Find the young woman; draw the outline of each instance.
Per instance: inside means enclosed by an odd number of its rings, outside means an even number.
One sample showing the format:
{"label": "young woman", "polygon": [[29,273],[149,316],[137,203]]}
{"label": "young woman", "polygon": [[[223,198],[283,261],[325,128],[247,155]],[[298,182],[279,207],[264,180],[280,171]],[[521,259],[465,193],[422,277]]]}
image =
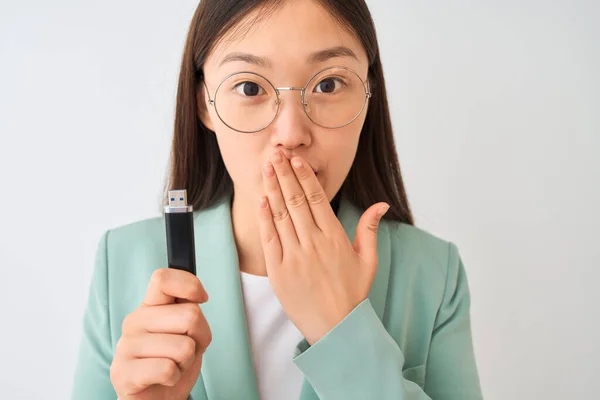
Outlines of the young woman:
{"label": "young woman", "polygon": [[482,398],[473,350],[469,315],[470,299],[465,271],[456,246],[414,227],[395,149],[375,28],[364,0],[202,0],[193,18],[185,48],[179,81],[169,189],[187,189],[188,202],[193,205],[198,275],[167,268],[164,219],[149,219],[107,231],[100,242],[90,291],[73,393],[73,399],[198,400],[342,400],[431,399],[466,400]]}

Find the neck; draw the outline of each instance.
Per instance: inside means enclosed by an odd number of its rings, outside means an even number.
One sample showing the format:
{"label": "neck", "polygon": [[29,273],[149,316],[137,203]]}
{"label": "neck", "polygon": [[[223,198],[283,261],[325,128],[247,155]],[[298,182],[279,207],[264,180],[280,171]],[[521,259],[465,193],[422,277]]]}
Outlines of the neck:
{"label": "neck", "polygon": [[[256,205],[238,196],[234,195],[232,200],[231,209],[231,213],[233,233],[237,249],[240,271],[259,276],[267,276],[266,266],[260,236],[257,213],[258,201]],[[331,200],[331,205],[335,213],[337,214],[340,198],[340,192]]]}

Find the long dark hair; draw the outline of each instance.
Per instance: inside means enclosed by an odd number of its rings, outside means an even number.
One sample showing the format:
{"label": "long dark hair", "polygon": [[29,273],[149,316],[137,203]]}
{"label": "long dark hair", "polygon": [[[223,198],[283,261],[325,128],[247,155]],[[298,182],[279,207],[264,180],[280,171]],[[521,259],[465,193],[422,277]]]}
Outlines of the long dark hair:
{"label": "long dark hair", "polygon": [[[286,0],[202,0],[194,13],[185,44],[178,85],[176,111],[168,177],[163,196],[163,205],[167,203],[167,191],[175,189],[187,188],[188,203],[193,205],[195,210],[201,210],[211,206],[224,197],[233,194],[233,183],[222,158],[215,135],[203,125],[198,116],[199,107],[205,107],[204,101],[199,103],[198,93],[202,80],[202,67],[209,53],[221,37],[252,11],[260,8],[261,19],[276,9]],[[374,23],[364,0],[317,0],[343,26],[357,36],[365,49],[369,60],[369,70],[368,77],[372,95],[360,137],[356,156],[348,175],[336,197],[342,195],[360,209],[364,210],[376,202],[385,201],[391,206],[384,218],[414,225],[413,217],[406,195],[394,141],[383,72]]]}

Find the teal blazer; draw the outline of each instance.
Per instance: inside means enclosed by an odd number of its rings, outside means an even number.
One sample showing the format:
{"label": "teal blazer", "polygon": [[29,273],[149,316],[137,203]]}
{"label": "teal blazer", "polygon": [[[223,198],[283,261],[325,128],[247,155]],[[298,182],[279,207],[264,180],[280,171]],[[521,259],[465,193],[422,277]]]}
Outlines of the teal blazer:
{"label": "teal blazer", "polygon": [[[411,400],[415,399],[460,400],[482,399],[472,342],[470,318],[470,296],[464,268],[456,246],[413,226],[383,219],[378,232],[378,268],[369,296],[327,334],[311,346],[303,339],[290,357],[305,376],[299,400]],[[110,367],[124,318],[142,303],[152,271],[166,266],[167,261],[164,217],[156,217],[106,231],[99,242],[89,296],[83,320],[83,331],[74,378],[72,398],[78,400],[115,399],[116,395],[110,380]],[[230,198],[225,198],[211,208],[194,212],[197,275],[209,294],[210,300],[201,306],[211,328],[213,338],[204,355],[201,373],[191,393],[193,400],[259,400],[245,317],[237,252],[231,225]],[[342,196],[337,215],[351,241],[362,212]]]}

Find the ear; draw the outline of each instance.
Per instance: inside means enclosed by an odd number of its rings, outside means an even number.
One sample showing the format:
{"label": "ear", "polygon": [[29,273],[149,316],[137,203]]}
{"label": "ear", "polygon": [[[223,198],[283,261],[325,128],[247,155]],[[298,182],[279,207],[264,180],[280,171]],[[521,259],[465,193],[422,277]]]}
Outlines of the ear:
{"label": "ear", "polygon": [[211,107],[207,99],[208,98],[206,85],[202,82],[199,82],[197,90],[197,111],[198,117],[206,128],[207,128],[214,133],[214,127],[209,111],[209,107]]}

